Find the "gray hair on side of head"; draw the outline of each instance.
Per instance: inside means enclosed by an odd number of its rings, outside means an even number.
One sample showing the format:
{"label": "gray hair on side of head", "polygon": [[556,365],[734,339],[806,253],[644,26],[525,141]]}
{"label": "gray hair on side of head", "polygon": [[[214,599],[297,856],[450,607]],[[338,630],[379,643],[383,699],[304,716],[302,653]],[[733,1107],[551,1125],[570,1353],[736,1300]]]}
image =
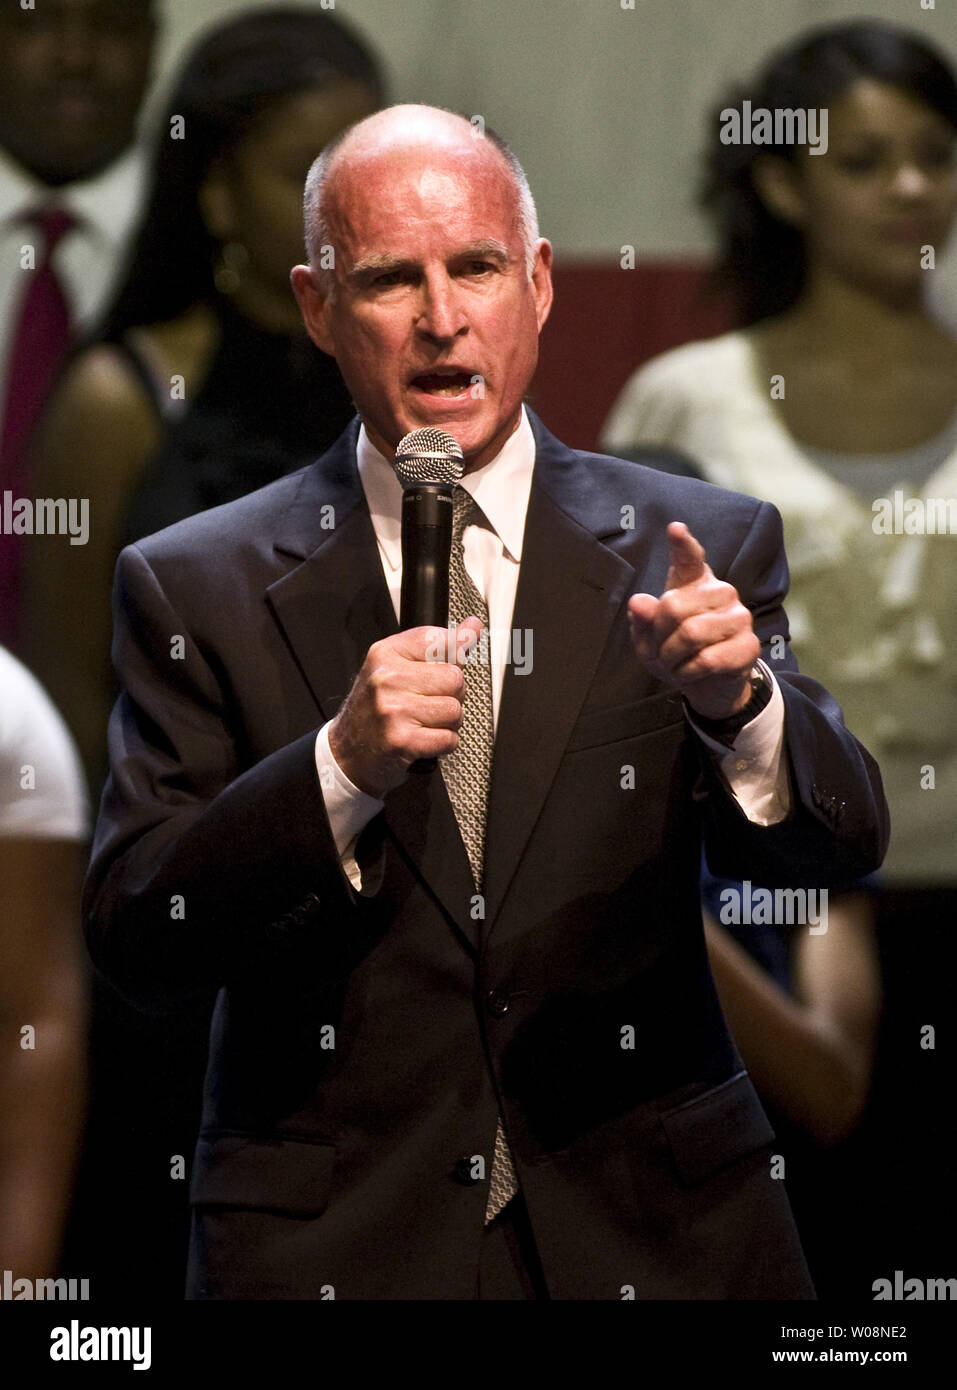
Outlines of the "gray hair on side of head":
{"label": "gray hair on side of head", "polygon": [[512,149],[492,128],[486,126],[485,135],[495,146],[503,157],[511,172],[518,196],[519,224],[521,238],[525,254],[527,276],[531,280],[536,258],[536,244],[540,236],[537,210],[527,177],[523,167]]}
{"label": "gray hair on side of head", "polygon": [[305,241],[308,263],[319,278],[320,284],[327,294],[332,292],[335,281],[334,271],[323,264],[324,252],[331,247],[331,236],[324,210],[325,192],[333,157],[352,127],[348,127],[327,144],[311,165],[306,179],[303,202]]}
{"label": "gray hair on side of head", "polygon": [[[324,206],[328,177],[336,152],[354,127],[349,127],[337,135],[322,151],[311,166],[305,184],[303,203],[306,250],[309,264],[316,273],[324,293],[333,294],[335,282],[334,270],[323,263],[332,247],[331,234]],[[530,280],[534,269],[539,229],[537,210],[525,172],[516,155],[503,139],[489,126],[477,138],[488,138],[502,156],[512,176],[518,199],[519,230],[525,254],[526,272]]]}

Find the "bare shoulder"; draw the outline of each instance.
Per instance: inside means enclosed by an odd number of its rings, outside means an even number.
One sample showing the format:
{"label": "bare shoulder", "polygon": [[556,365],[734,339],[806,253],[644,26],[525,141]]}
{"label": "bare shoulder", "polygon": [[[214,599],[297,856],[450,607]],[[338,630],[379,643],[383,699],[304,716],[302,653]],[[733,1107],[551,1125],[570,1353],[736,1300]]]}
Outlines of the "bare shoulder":
{"label": "bare shoulder", "polygon": [[80,352],[67,366],[43,414],[30,447],[37,486],[69,494],[81,485],[118,498],[124,489],[134,484],[147,460],[157,451],[163,436],[163,426],[149,393],[121,349],[102,343]]}
{"label": "bare shoulder", "polygon": [[145,434],[155,432],[157,427],[155,407],[136,370],[123,350],[111,344],[98,344],[79,353],[67,367],[52,398],[48,414],[51,428],[68,421],[74,429],[85,425],[130,428]]}
{"label": "bare shoulder", "polygon": [[[73,426],[110,424],[133,431],[133,439],[149,436],[154,442],[162,431],[155,403],[129,353],[116,344],[100,343],[80,352],[66,369],[51,404],[51,416],[68,415]],[[215,339],[216,325],[210,310],[199,305],[172,321],[134,329],[129,336],[131,346],[159,383],[166,383],[174,373],[182,372],[188,388],[205,369]]]}

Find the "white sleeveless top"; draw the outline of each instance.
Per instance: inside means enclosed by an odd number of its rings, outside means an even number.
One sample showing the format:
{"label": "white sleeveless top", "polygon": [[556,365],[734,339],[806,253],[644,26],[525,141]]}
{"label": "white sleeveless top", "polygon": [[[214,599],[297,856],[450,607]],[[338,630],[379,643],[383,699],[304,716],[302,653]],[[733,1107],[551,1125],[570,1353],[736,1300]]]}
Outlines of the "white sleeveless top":
{"label": "white sleeveless top", "polygon": [[0,647],[0,837],[82,841],[89,835],[89,809],[86,788],[77,751],[64,722],[36,678],[5,648]]}
{"label": "white sleeveless top", "polygon": [[[870,501],[841,482],[792,437],[779,417],[749,334],[734,332],[668,352],[643,366],[627,383],[604,427],[603,447],[612,453],[652,444],[678,447],[694,457],[707,481],[772,502],[781,513],[792,582],[786,604],[794,650],[802,669],[828,687],[842,706],[847,724],[879,762],[891,813],[891,843],[885,866],[886,878],[899,882],[957,882],[957,534],[881,534],[883,520],[904,530],[942,528],[949,498],[957,526],[957,431],[948,426],[950,448],[927,478],[927,449],[942,446],[944,437],[897,456],[899,476],[877,515]],[[891,464],[890,456],[875,456],[885,477]],[[941,499],[943,508],[926,507],[927,499]]]}

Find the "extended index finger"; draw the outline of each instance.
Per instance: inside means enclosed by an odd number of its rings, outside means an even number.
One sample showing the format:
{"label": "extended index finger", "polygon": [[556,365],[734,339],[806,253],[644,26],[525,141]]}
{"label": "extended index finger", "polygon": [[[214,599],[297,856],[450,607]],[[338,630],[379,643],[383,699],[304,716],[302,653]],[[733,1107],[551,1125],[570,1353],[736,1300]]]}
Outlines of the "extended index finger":
{"label": "extended index finger", "polygon": [[709,572],[704,548],[683,522],[671,522],[667,529],[670,548],[670,562],[666,585],[667,589],[677,588],[697,581],[705,577]]}

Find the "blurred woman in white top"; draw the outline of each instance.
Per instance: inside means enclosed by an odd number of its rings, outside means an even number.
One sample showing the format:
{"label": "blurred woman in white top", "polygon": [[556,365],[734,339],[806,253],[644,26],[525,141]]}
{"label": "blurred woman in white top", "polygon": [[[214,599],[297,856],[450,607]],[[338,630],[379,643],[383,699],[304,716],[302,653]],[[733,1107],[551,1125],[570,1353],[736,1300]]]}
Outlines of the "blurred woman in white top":
{"label": "blurred woman in white top", "polygon": [[12,1279],[40,1279],[55,1276],[76,1166],[85,1109],[87,1066],[87,969],[80,924],[80,888],[89,831],[89,809],[78,754],[62,720],[36,679],[4,648],[0,647],[0,1034],[0,1276],[9,1269]]}
{"label": "blurred woman in white top", "polygon": [[[957,893],[957,535],[940,529],[942,516],[957,529],[957,341],[929,307],[928,289],[957,212],[957,87],[948,64],[925,42],[880,22],[824,26],[771,57],[757,77],[721,103],[712,118],[703,199],[718,234],[717,282],[734,299],[738,330],[674,350],[644,365],[628,382],[603,429],[603,447],[619,456],[650,444],[670,444],[692,456],[705,479],[773,502],[782,514],[792,580],[787,605],[794,649],[802,666],[835,693],[849,725],[880,762],[893,829],[883,879],[905,895],[930,884]],[[706,923],[712,963],[724,1007],[758,1088],[802,1128],[826,1143],[850,1133],[864,1105],[873,1061],[881,984],[873,936],[874,900],[863,893],[832,904],[828,934],[795,938],[790,993],[780,988],[713,919]],[[814,112],[827,144],[725,142],[734,129],[730,108],[755,122],[758,111]]]}

